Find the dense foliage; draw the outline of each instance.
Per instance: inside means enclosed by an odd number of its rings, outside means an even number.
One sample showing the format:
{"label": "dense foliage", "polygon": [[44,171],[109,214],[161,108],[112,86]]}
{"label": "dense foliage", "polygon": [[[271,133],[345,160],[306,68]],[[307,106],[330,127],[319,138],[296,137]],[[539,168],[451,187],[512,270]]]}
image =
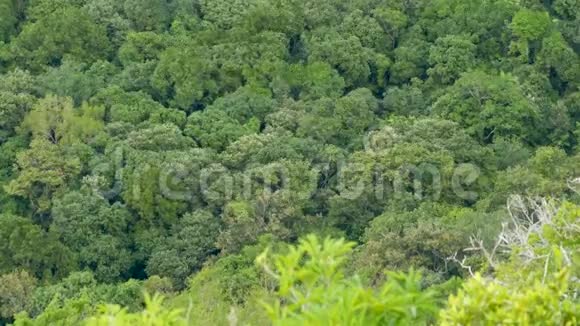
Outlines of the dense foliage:
{"label": "dense foliage", "polygon": [[0,0],[0,324],[31,325],[246,325],[477,325],[516,324],[576,325],[580,323],[580,89],[580,2],[575,0],[348,0]]}

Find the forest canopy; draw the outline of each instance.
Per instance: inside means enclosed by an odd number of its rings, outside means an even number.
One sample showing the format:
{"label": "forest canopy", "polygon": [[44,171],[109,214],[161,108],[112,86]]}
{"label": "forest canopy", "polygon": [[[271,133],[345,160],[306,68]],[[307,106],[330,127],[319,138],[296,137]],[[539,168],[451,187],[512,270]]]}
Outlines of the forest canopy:
{"label": "forest canopy", "polygon": [[574,0],[71,0],[0,0],[0,325],[474,325],[580,325],[580,1]]}

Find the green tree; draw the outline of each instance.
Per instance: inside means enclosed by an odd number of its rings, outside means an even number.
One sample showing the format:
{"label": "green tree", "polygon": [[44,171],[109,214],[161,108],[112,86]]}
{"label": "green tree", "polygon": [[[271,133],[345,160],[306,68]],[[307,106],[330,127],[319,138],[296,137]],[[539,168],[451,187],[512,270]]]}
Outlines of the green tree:
{"label": "green tree", "polygon": [[432,67],[427,70],[429,76],[442,83],[447,84],[454,82],[460,75],[476,65],[475,52],[476,47],[468,37],[462,36],[445,36],[447,37],[438,38],[435,43],[431,48],[429,52],[429,62]]}
{"label": "green tree", "polygon": [[6,141],[8,137],[14,136],[16,129],[21,123],[27,113],[31,109],[35,102],[35,98],[29,94],[23,93],[17,94],[9,92],[0,92],[0,142]]}
{"label": "green tree", "polygon": [[188,111],[192,111],[206,106],[225,93],[233,92],[246,83],[267,86],[272,78],[272,74],[283,64],[288,52],[286,36],[280,33],[266,32],[256,34],[237,29],[231,33],[223,34],[209,31],[192,40],[188,35],[183,39],[178,39],[177,45],[170,47],[161,54],[160,61],[151,80],[152,84],[165,101],[176,107]]}
{"label": "green tree", "polygon": [[264,310],[260,300],[266,296],[271,296],[269,291],[275,284],[262,273],[260,268],[255,264],[256,257],[268,246],[272,246],[276,252],[281,249],[282,244],[274,241],[271,236],[260,237],[258,244],[246,247],[238,254],[234,254],[221,257],[216,261],[208,264],[200,271],[191,277],[189,288],[171,301],[170,307],[191,307],[189,318],[189,324],[208,323],[220,325],[228,325],[231,320],[237,319],[239,323],[246,323],[254,325],[269,325],[270,322]]}
{"label": "green tree", "polygon": [[523,164],[508,169],[497,175],[493,194],[492,198],[495,198],[499,204],[504,204],[511,194],[519,194],[533,196],[549,196],[552,194],[566,195],[569,190],[567,186],[569,180],[575,179],[576,170],[575,166],[579,160],[578,156],[567,157],[565,153],[562,149],[555,147],[540,147],[528,161]]}
{"label": "green tree", "polygon": [[61,66],[49,68],[46,73],[39,77],[39,83],[42,84],[42,93],[46,94],[50,93],[58,96],[74,98],[75,105],[80,105],[85,101],[87,101],[109,82],[111,78],[116,72],[116,68],[108,62],[104,61],[98,61],[91,65],[65,60]]}
{"label": "green tree", "polygon": [[[328,217],[333,224],[345,230],[349,239],[358,240],[371,220],[382,213],[387,207],[398,207],[411,210],[424,201],[447,201],[454,202],[460,200],[454,193],[451,184],[454,166],[454,159],[451,153],[440,148],[435,151],[423,144],[392,141],[389,137],[397,137],[390,129],[386,128],[378,133],[373,133],[369,142],[369,148],[353,153],[348,159],[343,162],[335,182],[331,183],[330,189],[334,191],[333,195],[329,198]],[[384,138],[384,143],[379,140]]]}
{"label": "green tree", "polygon": [[304,107],[305,113],[299,121],[298,135],[302,137],[311,137],[322,142],[334,144],[340,146],[361,146],[361,136],[375,124],[376,120],[376,114],[378,110],[378,102],[369,89],[363,88],[354,90],[345,96],[333,101],[332,99],[326,98],[316,101],[306,101],[298,104]]}
{"label": "green tree", "polygon": [[322,148],[321,144],[310,139],[284,134],[279,135],[275,134],[263,134],[245,136],[230,145],[221,155],[221,160],[225,166],[242,170],[247,166],[268,164],[279,161],[309,161],[313,158],[320,157],[320,152]]}
{"label": "green tree", "polygon": [[162,35],[152,32],[129,32],[125,41],[119,49],[118,57],[123,65],[127,66],[132,63],[140,63],[157,60],[167,44],[167,39],[163,38]]}
{"label": "green tree", "polygon": [[34,96],[36,92],[36,87],[37,83],[36,79],[30,73],[17,69],[13,71],[0,76],[0,143],[2,143],[14,135],[17,128],[23,120],[25,116],[32,107],[36,100]]}
{"label": "green tree", "polygon": [[509,30],[506,25],[521,7],[518,3],[501,0],[480,0],[467,3],[460,0],[438,0],[430,5],[423,7],[420,13],[419,20],[416,24],[424,30],[429,40],[433,40],[448,35],[458,35],[462,34],[471,35],[476,39],[478,56],[492,60],[505,55],[509,47]]}
{"label": "green tree", "polygon": [[372,12],[372,14],[379,23],[384,31],[387,35],[390,42],[389,49],[395,48],[399,40],[400,35],[409,22],[409,18],[401,9],[403,8],[395,8],[398,6],[388,7],[377,6]]}
{"label": "green tree", "polygon": [[540,39],[544,36],[550,25],[550,21],[548,13],[544,11],[536,11],[528,9],[521,9],[513,18],[511,24],[511,29],[516,36],[524,39],[527,41],[531,41]]}
{"label": "green tree", "polygon": [[45,139],[40,138],[32,141],[30,148],[22,152],[17,155],[16,164],[17,177],[4,187],[7,193],[28,199],[32,208],[35,213],[45,213],[50,210],[52,197],[56,193],[63,191],[69,183],[74,181],[80,173],[81,167],[80,159],[74,155],[67,154],[65,150],[60,146]]}
{"label": "green tree", "polygon": [[81,7],[85,0],[57,0],[53,1],[47,0],[31,0],[26,7],[26,14],[29,19],[33,21],[36,21],[61,9],[64,7],[77,8]]}
{"label": "green tree", "polygon": [[170,277],[178,288],[183,287],[187,278],[197,270],[199,270],[203,264],[209,257],[217,252],[215,245],[220,227],[219,219],[208,212],[204,211],[197,211],[193,213],[184,215],[180,220],[178,224],[173,227],[172,235],[167,238],[157,247],[153,251],[147,263],[146,271],[150,275],[157,275],[165,277]]}
{"label": "green tree", "polygon": [[387,49],[389,49],[389,35],[385,32],[380,24],[381,20],[369,15],[365,15],[363,11],[359,10],[355,10],[345,17],[340,28],[341,32],[352,34],[360,39],[362,45],[366,48],[373,49],[378,52],[383,52]]}
{"label": "green tree", "polygon": [[[0,324],[14,321],[17,325],[120,324],[159,323],[228,325],[315,324],[495,324],[513,320],[518,323],[575,323],[576,305],[568,301],[577,291],[576,208],[554,204],[538,212],[528,207],[542,207],[541,195],[578,202],[580,190],[578,175],[580,134],[578,0],[348,0],[0,0],[0,212],[0,275],[22,270],[39,280],[34,293],[17,303],[28,312],[1,318]],[[275,248],[275,267],[263,271],[253,261],[269,244]],[[352,256],[344,241],[297,240],[309,233],[348,239],[359,243]],[[142,290],[168,295],[168,302],[144,306]],[[405,270],[412,268],[426,276],[421,281],[416,274],[384,274],[384,269]],[[497,234],[519,244],[494,248]],[[437,302],[448,304],[437,320]],[[531,201],[513,194],[532,196]]]}
{"label": "green tree", "polygon": [[130,31],[131,27],[131,23],[124,14],[123,9],[124,5],[124,1],[106,0],[95,0],[93,1],[83,1],[82,9],[87,12],[87,13],[97,24],[106,28],[108,37],[111,41],[113,47],[116,48],[124,41],[126,36]]}
{"label": "green tree", "polygon": [[459,293],[449,299],[449,307],[441,312],[441,325],[458,325],[476,323],[487,325],[492,325],[509,319],[515,323],[522,324],[531,323],[538,321],[554,324],[573,324],[577,322],[579,305],[570,299],[559,299],[566,296],[566,290],[570,281],[569,273],[564,271],[554,276],[556,280],[546,284],[538,282],[523,288],[515,288],[511,286],[506,286],[496,281],[488,281],[480,276],[470,279]]}
{"label": "green tree", "polygon": [[15,62],[18,66],[31,69],[33,71],[41,71],[46,66],[56,66],[60,65],[65,55],[73,55],[77,61],[90,63],[100,59],[105,59],[109,56],[110,44],[104,28],[96,24],[92,18],[84,11],[75,7],[65,6],[43,16],[34,22],[30,22],[24,26],[22,31],[11,44]]}
{"label": "green tree", "polygon": [[230,116],[224,111],[210,106],[207,110],[194,112],[189,116],[185,132],[195,140],[203,147],[208,147],[220,151],[224,149],[231,143],[246,135],[254,134],[259,132],[259,121],[255,118],[251,119],[245,123],[241,122]]}
{"label": "green tree", "polygon": [[27,310],[31,303],[31,297],[36,287],[37,280],[25,271],[18,271],[0,276],[0,317],[8,320],[14,316],[17,313]]}
{"label": "green tree", "polygon": [[54,236],[45,232],[40,226],[33,224],[31,220],[11,215],[4,214],[0,216],[0,273],[6,273],[11,272],[15,269],[22,269],[39,278],[49,279],[53,277],[61,277],[67,274],[74,266],[74,262],[68,251]]}
{"label": "green tree", "polygon": [[538,61],[545,69],[549,69],[555,71],[557,75],[553,80],[553,81],[560,93],[564,93],[568,89],[577,89],[578,85],[580,82],[580,59],[577,53],[570,47],[561,34],[557,32],[553,32],[543,40],[542,49],[538,55]]}
{"label": "green tree", "polygon": [[170,2],[166,1],[162,1],[150,0],[146,1],[140,0],[124,0],[124,11],[128,18],[132,23],[135,30],[140,31],[164,31],[168,26],[171,18],[170,13]]}
{"label": "green tree", "polygon": [[276,109],[276,102],[272,99],[270,91],[264,88],[252,86],[244,86],[231,93],[219,98],[206,108],[206,111],[215,110],[223,112],[242,123],[247,122],[252,119],[258,119],[261,123],[264,119],[264,117]]}
{"label": "green tree", "polygon": [[201,13],[207,21],[214,24],[218,29],[227,30],[237,26],[241,23],[247,13],[256,5],[257,1],[253,0],[237,0],[233,1],[215,0],[200,0],[200,9]]}
{"label": "green tree", "polygon": [[163,298],[157,295],[152,296],[145,295],[145,304],[146,308],[142,311],[134,313],[130,313],[125,309],[118,305],[102,305],[95,314],[87,319],[81,324],[89,326],[98,326],[103,324],[112,323],[116,325],[124,325],[147,324],[156,325],[179,326],[183,326],[187,325],[186,319],[182,310],[178,309],[171,309],[163,308]]}
{"label": "green tree", "polygon": [[[36,289],[31,299],[32,305],[27,312],[27,314],[36,318],[35,322],[41,323],[50,323],[49,319],[61,319],[72,318],[81,319],[86,317],[86,312],[93,310],[98,305],[104,303],[121,304],[132,311],[136,311],[142,309],[143,305],[143,299],[142,294],[143,288],[141,282],[134,280],[129,280],[125,282],[108,284],[98,283],[94,275],[89,271],[71,273],[65,278],[55,283],[49,284],[44,284]],[[85,314],[81,314],[77,316],[67,315],[71,308],[75,310],[84,310]]]}
{"label": "green tree", "polygon": [[325,62],[333,66],[343,76],[347,87],[360,87],[365,85],[369,79],[371,74],[371,68],[369,64],[373,59],[369,51],[366,51],[359,38],[353,35],[342,35],[335,31],[324,28],[313,32],[308,38],[306,43],[309,56],[309,60],[316,61]]}
{"label": "green tree", "polygon": [[94,309],[90,305],[90,300],[86,294],[79,298],[68,300],[62,305],[60,304],[50,304],[42,313],[33,319],[25,312],[16,315],[14,324],[21,326],[37,326],[51,324],[60,324],[64,325],[71,324],[78,324],[82,322],[88,314],[94,313]]}
{"label": "green tree", "polygon": [[162,125],[148,133],[135,133],[126,141],[133,147],[124,152],[125,163],[120,171],[122,184],[121,196],[128,207],[136,211],[144,228],[149,228],[153,225],[166,227],[178,221],[178,217],[189,211],[201,208],[204,202],[204,194],[201,188],[204,169],[210,165],[215,159],[215,153],[209,150],[191,148],[192,140],[182,135],[174,125]]}
{"label": "green tree", "polygon": [[552,6],[558,14],[564,18],[569,20],[573,20],[574,18],[578,17],[578,7],[579,5],[577,1],[573,0],[557,0],[552,3]]}
{"label": "green tree", "polygon": [[15,6],[15,2],[11,0],[3,0],[0,4],[0,12],[2,13],[0,16],[0,41],[6,41],[13,33],[18,22],[17,12]]}
{"label": "green tree", "polygon": [[0,75],[0,91],[5,92],[20,94],[20,93],[35,94],[37,93],[38,87],[36,77],[29,72],[17,68],[4,74]]}
{"label": "green tree", "polygon": [[26,116],[20,129],[21,132],[30,132],[36,140],[41,140],[49,142],[54,145],[69,145],[73,143],[83,142],[90,144],[94,141],[101,135],[104,128],[104,110],[99,107],[93,107],[85,105],[79,109],[74,109],[72,98],[63,98],[49,95],[45,98],[38,101],[31,111]]}
{"label": "green tree", "polygon": [[422,84],[419,79],[413,78],[410,84],[406,84],[399,87],[389,87],[385,93],[383,103],[387,112],[399,115],[411,116],[424,115],[428,113],[428,100],[421,86]]}
{"label": "green tree", "polygon": [[[409,81],[413,78],[422,78],[428,67],[427,59],[429,56],[429,44],[418,35],[411,34],[408,38],[402,40],[400,45],[394,50],[394,61],[389,70],[390,75],[389,82],[395,84],[403,84]],[[415,34],[419,34],[416,30]]]}
{"label": "green tree", "polygon": [[[440,314],[441,325],[449,325],[480,323],[486,325],[491,325],[503,320],[511,320],[515,323],[524,324],[540,321],[552,324],[577,324],[580,306],[573,294],[579,289],[572,279],[578,275],[577,260],[578,256],[577,243],[573,239],[578,237],[577,223],[580,211],[577,206],[567,202],[559,203],[538,199],[528,201],[522,199],[518,208],[512,208],[512,226],[502,232],[502,237],[511,237],[511,240],[498,240],[498,245],[509,254],[509,259],[502,261],[488,253],[488,257],[495,273],[486,279],[479,274],[467,281],[459,292],[449,298],[448,305]],[[527,220],[526,214],[535,214],[543,216],[531,225]]]}
{"label": "green tree", "polygon": [[104,107],[108,115],[108,122],[113,123],[126,123],[130,125],[129,131],[133,130],[135,126],[151,118],[152,115],[164,109],[162,105],[152,99],[150,95],[142,91],[136,92],[127,92],[117,86],[112,86],[98,90],[97,94],[91,98],[90,103],[91,105]]}
{"label": "green tree", "polygon": [[224,85],[219,85],[213,76],[218,75],[216,63],[203,55],[210,50],[199,46],[189,48],[185,53],[181,48],[169,48],[161,54],[160,61],[156,69],[152,78],[152,84],[158,92],[162,94],[175,106],[182,109],[189,110],[196,105],[205,104],[212,101],[219,93],[220,88]]}
{"label": "green tree", "polygon": [[443,117],[450,120],[455,121],[467,129],[469,133],[484,143],[491,143],[496,136],[513,137],[528,141],[533,141],[535,134],[534,124],[538,122],[539,114],[538,108],[523,94],[520,84],[513,76],[506,74],[490,75],[481,71],[474,71],[465,74],[439,98],[433,103],[433,111]]}
{"label": "green tree", "polygon": [[128,225],[132,219],[130,213],[119,204],[110,205],[103,199],[92,194],[88,195],[72,192],[55,201],[51,213],[53,220],[49,231],[72,251],[76,256],[81,268],[93,269],[96,278],[100,281],[110,282],[118,280],[127,275],[133,264],[133,260],[130,250],[131,241],[126,236],[129,231]]}
{"label": "green tree", "polygon": [[273,269],[268,261],[267,251],[256,260],[278,283],[279,287],[276,292],[277,300],[265,306],[274,325],[299,325],[341,324],[358,325],[399,324],[428,324],[436,311],[434,292],[421,290],[420,277],[415,271],[407,275],[399,273],[389,273],[389,280],[376,291],[364,287],[357,277],[345,277],[344,265],[353,245],[342,240],[318,240],[314,235],[301,240],[298,245],[289,247],[287,254],[273,256]]}
{"label": "green tree", "polygon": [[364,243],[355,254],[354,270],[366,278],[374,284],[383,279],[382,271],[386,269],[393,270],[405,270],[411,268],[417,268],[425,273],[424,284],[437,286],[454,277],[467,275],[459,265],[449,258],[457,255],[468,261],[478,262],[479,258],[477,254],[462,250],[469,246],[469,236],[477,237],[489,245],[495,238],[505,219],[504,211],[491,213],[456,206],[444,205],[433,203],[424,203],[414,210],[410,211],[400,211],[391,208],[372,221],[363,238]]}
{"label": "green tree", "polygon": [[124,68],[114,80],[115,83],[121,86],[124,90],[135,91],[143,91],[156,96],[158,92],[155,91],[150,77],[154,73],[161,54],[168,44],[168,38],[154,32],[138,32],[130,31],[124,38],[118,52],[118,57]]}
{"label": "green tree", "polygon": [[539,45],[538,41],[542,39],[549,29],[551,24],[550,17],[548,13],[544,11],[539,11],[527,9],[523,9],[516,13],[512,20],[510,27],[517,40],[511,44],[510,51],[521,56],[524,62],[534,62]]}
{"label": "green tree", "polygon": [[269,164],[252,166],[242,173],[234,175],[232,199],[225,202],[222,215],[224,223],[224,228],[218,239],[218,246],[225,252],[237,252],[246,245],[254,244],[261,234],[271,234],[278,239],[286,240],[294,236],[304,222],[304,210],[310,196],[315,189],[316,171],[307,162],[299,161],[282,160]]}
{"label": "green tree", "polygon": [[306,65],[297,64],[288,66],[284,72],[274,81],[274,94],[278,96],[288,96],[295,99],[310,100],[315,100],[326,97],[333,98],[337,98],[343,95],[345,84],[344,79],[329,64],[322,62],[313,62]]}

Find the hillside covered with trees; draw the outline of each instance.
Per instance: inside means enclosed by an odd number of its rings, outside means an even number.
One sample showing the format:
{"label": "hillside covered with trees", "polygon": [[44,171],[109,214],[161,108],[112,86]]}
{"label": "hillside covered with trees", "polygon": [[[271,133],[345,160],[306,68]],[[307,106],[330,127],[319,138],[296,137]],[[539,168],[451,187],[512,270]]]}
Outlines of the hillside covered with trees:
{"label": "hillside covered with trees", "polygon": [[454,325],[579,325],[580,313],[580,0],[0,0],[0,325]]}

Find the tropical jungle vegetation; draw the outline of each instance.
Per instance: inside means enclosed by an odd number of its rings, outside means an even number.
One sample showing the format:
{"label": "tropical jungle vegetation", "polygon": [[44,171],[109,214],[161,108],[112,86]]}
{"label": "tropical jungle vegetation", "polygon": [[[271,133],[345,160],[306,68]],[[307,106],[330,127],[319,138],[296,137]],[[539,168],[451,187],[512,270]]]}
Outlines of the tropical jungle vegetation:
{"label": "tropical jungle vegetation", "polygon": [[0,325],[577,325],[580,321],[580,0],[0,0]]}

